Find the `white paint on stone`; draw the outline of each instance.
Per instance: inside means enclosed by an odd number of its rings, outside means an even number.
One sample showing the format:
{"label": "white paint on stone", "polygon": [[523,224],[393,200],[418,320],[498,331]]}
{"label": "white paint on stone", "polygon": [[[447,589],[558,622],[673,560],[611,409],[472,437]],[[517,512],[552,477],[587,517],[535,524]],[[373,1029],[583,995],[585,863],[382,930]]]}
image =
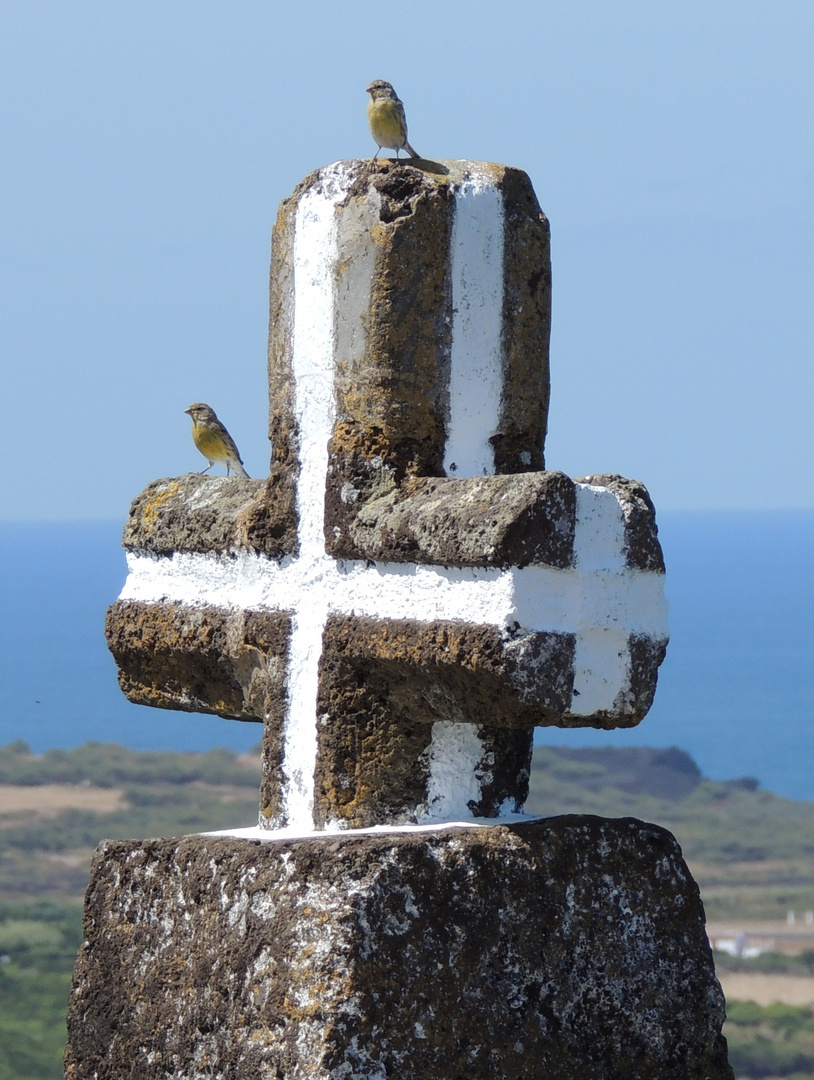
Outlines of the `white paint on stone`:
{"label": "white paint on stone", "polygon": [[325,603],[328,612],[387,619],[444,620],[489,624],[504,629],[518,624],[522,631],[572,632],[579,635],[595,628],[622,628],[659,639],[668,637],[662,574],[637,571],[580,573],[577,568],[562,570],[536,566],[520,568],[455,568],[325,560],[325,565],[305,567],[288,557],[279,563],[243,550],[227,556],[180,553],[161,558],[134,552],[127,553],[129,575],[119,599],[153,603],[171,599],[195,606],[210,605],[236,609],[292,611]]}
{"label": "white paint on stone", "polygon": [[333,568],[333,561],[326,556],[324,542],[324,507],[329,443],[335,418],[334,367],[335,266],[337,255],[336,202],[343,196],[341,165],[325,177],[323,188],[309,190],[298,203],[294,236],[294,326],[292,338],[292,365],[294,381],[294,411],[300,436],[297,502],[300,553],[297,560],[299,575],[305,579],[301,595],[288,594],[295,601],[290,642],[287,685],[289,700],[283,736],[283,770],[287,782],[284,794],[286,818],[291,823],[311,823],[313,815],[314,774],[317,752],[317,701],[319,668],[328,597],[319,584]]}
{"label": "white paint on stone", "polygon": [[574,687],[571,710],[576,716],[589,716],[601,711],[609,711],[619,695],[629,683],[630,665],[628,642],[632,627],[624,615],[622,600],[626,585],[624,541],[624,520],[621,505],[612,491],[597,485],[576,484],[575,562],[577,570],[592,574],[597,588],[581,596],[581,631],[577,638],[574,662]]}
{"label": "white paint on stone", "polygon": [[284,795],[286,820],[296,823],[312,821],[314,790],[314,773],[317,751],[317,701],[319,666],[326,613],[324,605],[315,596],[314,601],[302,603],[294,614],[290,639],[287,678],[288,705],[283,730],[283,743],[284,753],[282,767],[286,780]]}
{"label": "white paint on stone", "polygon": [[625,567],[624,540],[624,519],[620,503],[612,491],[602,486],[576,483],[576,525],[574,551],[577,566],[586,571],[603,570],[623,571]]}
{"label": "white paint on stone", "polygon": [[281,842],[303,839],[336,839],[337,833],[341,832],[342,836],[355,837],[368,835],[377,836],[392,834],[437,833],[443,830],[481,828],[491,826],[502,826],[513,823],[521,824],[542,820],[544,815],[528,815],[521,813],[503,813],[497,818],[473,818],[469,816],[460,820],[435,821],[419,824],[379,825],[362,829],[349,829],[338,826],[324,830],[304,829],[293,826],[271,830],[256,826],[220,830],[198,834],[203,836],[226,837],[251,841],[262,841]]}
{"label": "white paint on stone", "polygon": [[624,629],[614,630],[606,628],[584,630],[577,639],[574,664],[574,689],[571,711],[574,716],[590,716],[602,711],[611,711],[618,696],[628,685],[630,672],[628,634]]}
{"label": "white paint on stone", "polygon": [[[446,620],[492,625],[510,635],[534,630],[576,634],[576,678],[572,714],[580,717],[611,710],[628,677],[627,638],[632,632],[662,639],[668,637],[662,575],[629,570],[624,564],[624,525],[620,504],[612,491],[598,485],[577,485],[576,566],[563,570],[538,566],[503,569],[461,568],[332,560],[324,549],[324,502],[329,442],[334,421],[334,347],[337,203],[345,196],[347,165],[339,163],[320,172],[320,184],[304,194],[297,208],[294,242],[294,326],[292,348],[300,458],[298,490],[299,554],[276,561],[245,551],[216,555],[177,553],[167,558],[128,552],[129,575],[120,598],[145,602],[178,601],[192,606],[213,605],[230,609],[285,611],[293,614],[287,680],[289,707],[284,733],[287,819],[293,829],[311,829],[317,740],[316,700],[323,628],[330,613],[387,619]],[[497,426],[502,374],[500,338],[502,314],[503,200],[487,170],[474,168],[457,192],[452,257],[454,315],[452,353],[451,421],[445,464],[450,475],[473,476],[495,471],[489,438]],[[463,815],[469,799],[480,800],[480,783],[476,775],[480,743],[474,725],[436,724],[433,731],[429,814]],[[461,782],[452,785],[452,762],[460,763]]]}
{"label": "white paint on stone", "polygon": [[[289,780],[287,817],[294,828],[310,828],[316,746],[316,703],[318,667],[325,618],[329,613],[422,621],[445,620],[492,625],[506,631],[517,624],[524,631],[572,632],[576,634],[575,683],[570,713],[577,717],[611,710],[629,678],[628,636],[633,633],[666,640],[668,627],[662,574],[618,568],[617,553],[592,518],[588,537],[579,537],[582,522],[577,516],[579,566],[563,570],[541,567],[492,569],[336,562],[323,554],[274,561],[246,551],[229,555],[175,554],[167,559],[128,552],[129,574],[120,598],[154,603],[173,599],[193,606],[210,605],[234,609],[291,611],[295,616],[288,673],[290,712],[286,734],[286,774]],[[468,800],[481,798],[474,770],[481,749],[474,725],[450,725],[472,734],[467,769],[462,769],[460,781],[441,802],[434,802],[448,772],[441,726],[435,724],[433,737],[431,818],[462,816]],[[590,488],[590,495],[579,497],[583,507],[595,496],[607,505],[607,489]],[[466,755],[461,751],[457,760],[463,766]]]}
{"label": "white paint on stone", "polygon": [[471,818],[470,801],[478,802],[481,797],[481,783],[478,773],[478,767],[482,761],[485,751],[478,725],[443,721],[433,723],[431,742],[427,753],[429,769],[426,806],[418,816],[419,823]]}
{"label": "white paint on stone", "polygon": [[464,477],[494,474],[494,454],[489,439],[498,429],[503,370],[501,343],[503,308],[504,205],[502,195],[489,171],[470,162],[468,176],[455,190],[455,206],[451,242],[452,327],[450,383],[449,387],[450,419],[443,466],[448,476]]}

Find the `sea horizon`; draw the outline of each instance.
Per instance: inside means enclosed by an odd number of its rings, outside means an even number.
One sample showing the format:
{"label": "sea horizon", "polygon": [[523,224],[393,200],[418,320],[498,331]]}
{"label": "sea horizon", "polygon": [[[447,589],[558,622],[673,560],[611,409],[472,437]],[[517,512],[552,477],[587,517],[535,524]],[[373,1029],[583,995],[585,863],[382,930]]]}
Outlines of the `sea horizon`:
{"label": "sea horizon", "polygon": [[[676,746],[690,753],[706,777],[719,780],[754,777],[762,787],[789,798],[814,800],[814,784],[808,764],[814,749],[814,615],[814,573],[809,554],[814,544],[814,510],[781,511],[713,510],[662,511],[657,516],[666,563],[671,639],[652,710],[637,728],[611,731],[538,728],[534,742],[558,746]],[[4,690],[0,719],[0,746],[22,738],[37,754],[53,747],[72,747],[88,741],[116,742],[135,749],[204,750],[222,746],[245,752],[261,740],[261,725],[131,705],[118,688],[115,665],[104,642],[104,612],[120,592],[127,573],[119,521],[0,522],[0,602],[5,616],[0,627],[0,683]]]}

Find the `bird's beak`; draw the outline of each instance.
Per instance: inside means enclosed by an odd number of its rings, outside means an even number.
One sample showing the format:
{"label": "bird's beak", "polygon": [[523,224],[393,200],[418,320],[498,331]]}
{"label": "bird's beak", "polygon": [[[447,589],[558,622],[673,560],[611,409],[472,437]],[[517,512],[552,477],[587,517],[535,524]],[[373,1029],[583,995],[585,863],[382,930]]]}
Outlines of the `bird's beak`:
{"label": "bird's beak", "polygon": [[191,408],[187,408],[184,412],[191,415]]}

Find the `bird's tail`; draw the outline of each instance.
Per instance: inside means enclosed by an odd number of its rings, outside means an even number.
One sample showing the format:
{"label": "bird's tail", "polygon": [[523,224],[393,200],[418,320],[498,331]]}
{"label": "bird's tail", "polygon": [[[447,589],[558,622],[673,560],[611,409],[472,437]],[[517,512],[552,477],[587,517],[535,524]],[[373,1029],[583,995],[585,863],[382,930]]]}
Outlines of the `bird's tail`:
{"label": "bird's tail", "polygon": [[232,459],[229,463],[230,466],[235,475],[244,478],[250,478],[243,465],[239,459]]}
{"label": "bird's tail", "polygon": [[403,147],[409,154],[413,158],[419,158],[422,156],[416,152],[406,140]]}

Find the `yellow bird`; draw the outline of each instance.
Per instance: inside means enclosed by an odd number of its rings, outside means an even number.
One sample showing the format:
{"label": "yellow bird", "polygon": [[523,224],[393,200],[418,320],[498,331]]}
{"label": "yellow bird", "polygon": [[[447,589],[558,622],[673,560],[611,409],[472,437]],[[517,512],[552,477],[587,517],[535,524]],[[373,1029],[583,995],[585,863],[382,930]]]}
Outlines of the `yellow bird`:
{"label": "yellow bird", "polygon": [[396,94],[392,85],[384,80],[375,80],[365,90],[372,97],[367,106],[367,114],[372,136],[379,148],[374,155],[374,161],[382,148],[395,149],[397,159],[401,148],[405,149],[412,158],[421,157],[410,145],[407,139],[407,123],[403,104]]}
{"label": "yellow bird", "polygon": [[239,452],[234,441],[211,407],[203,403],[193,403],[185,412],[191,416],[193,425],[193,439],[197,448],[209,462],[208,468],[201,471],[203,475],[216,463],[225,463],[228,477],[230,469],[239,477],[250,478],[244,468]]}

